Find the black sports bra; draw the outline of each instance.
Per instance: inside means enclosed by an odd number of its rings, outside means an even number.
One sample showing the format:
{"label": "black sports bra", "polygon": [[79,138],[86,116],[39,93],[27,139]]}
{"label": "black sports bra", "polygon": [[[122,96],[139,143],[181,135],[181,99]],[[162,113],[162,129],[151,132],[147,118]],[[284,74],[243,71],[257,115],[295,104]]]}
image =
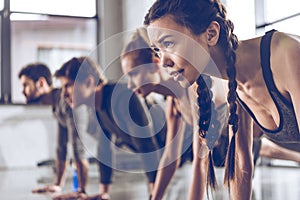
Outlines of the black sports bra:
{"label": "black sports bra", "polygon": [[244,108],[251,116],[264,132],[267,136],[270,139],[277,143],[300,143],[300,136],[296,117],[294,109],[292,104],[286,99],[283,96],[278,90],[275,84],[270,66],[270,54],[271,56],[270,47],[271,41],[273,34],[276,30],[269,31],[262,37],[260,47],[260,56],[263,73],[264,80],[270,94],[275,104],[279,114],[280,118],[280,122],[279,127],[274,130],[267,129],[260,124],[257,120],[255,116],[248,106],[239,98],[238,99],[241,104]]}

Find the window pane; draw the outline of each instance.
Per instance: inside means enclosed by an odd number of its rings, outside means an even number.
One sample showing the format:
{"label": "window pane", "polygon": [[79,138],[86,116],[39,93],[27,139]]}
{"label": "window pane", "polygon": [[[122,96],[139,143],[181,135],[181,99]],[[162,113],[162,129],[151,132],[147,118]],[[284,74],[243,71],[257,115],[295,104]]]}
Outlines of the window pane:
{"label": "window pane", "polygon": [[[3,80],[2,75],[2,40],[0,40],[0,95],[0,99],[2,99],[2,82],[1,80]],[[0,15],[0,38],[2,38],[2,15]]]}
{"label": "window pane", "polygon": [[266,31],[267,30],[275,29],[283,32],[295,34],[299,35],[300,31],[300,25],[299,27],[300,21],[300,16],[295,17],[291,18],[290,19],[279,22],[266,27]]}
{"label": "window pane", "polygon": [[95,16],[96,12],[96,0],[25,0],[27,1],[21,0],[12,0],[10,1],[11,11],[22,12],[28,12],[46,14],[61,15],[78,16],[91,17]]}
{"label": "window pane", "polygon": [[4,0],[0,0],[0,10],[3,10],[4,8]]}
{"label": "window pane", "polygon": [[299,7],[300,9],[300,1],[298,0],[284,0],[286,1],[278,0],[265,0],[265,16],[266,22],[272,22],[285,17],[293,15],[300,12]]}
{"label": "window pane", "polygon": [[96,19],[88,19],[64,17],[52,17],[41,15],[34,15],[18,14],[22,16],[11,16],[11,19],[15,19],[20,17],[24,20],[12,20],[11,27],[11,37],[12,45],[11,50],[12,64],[11,62],[12,70],[11,69],[12,77],[12,99],[13,103],[21,103],[26,102],[21,91],[21,85],[18,76],[19,70],[26,64],[38,61],[47,64],[53,73],[66,61],[72,57],[76,56],[87,55],[96,47]]}

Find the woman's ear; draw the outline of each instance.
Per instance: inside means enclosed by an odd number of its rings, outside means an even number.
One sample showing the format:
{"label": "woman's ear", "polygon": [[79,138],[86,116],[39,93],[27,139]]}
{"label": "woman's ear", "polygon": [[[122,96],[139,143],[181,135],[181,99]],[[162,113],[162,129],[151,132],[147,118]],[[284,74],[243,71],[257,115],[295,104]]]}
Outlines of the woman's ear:
{"label": "woman's ear", "polygon": [[85,80],[84,82],[87,88],[94,87],[95,85],[95,80],[94,79],[90,74]]}
{"label": "woman's ear", "polygon": [[218,22],[214,21],[212,21],[208,28],[206,30],[207,42],[209,46],[215,46],[217,43],[219,39],[220,30],[220,26]]}

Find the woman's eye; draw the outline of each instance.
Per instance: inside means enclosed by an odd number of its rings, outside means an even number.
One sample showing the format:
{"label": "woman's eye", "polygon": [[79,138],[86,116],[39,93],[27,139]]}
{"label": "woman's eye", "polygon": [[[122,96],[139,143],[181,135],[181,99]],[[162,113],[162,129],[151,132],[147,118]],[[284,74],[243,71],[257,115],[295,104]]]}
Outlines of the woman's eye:
{"label": "woman's eye", "polygon": [[175,44],[173,42],[169,41],[164,41],[163,44],[165,48],[168,48],[173,46]]}

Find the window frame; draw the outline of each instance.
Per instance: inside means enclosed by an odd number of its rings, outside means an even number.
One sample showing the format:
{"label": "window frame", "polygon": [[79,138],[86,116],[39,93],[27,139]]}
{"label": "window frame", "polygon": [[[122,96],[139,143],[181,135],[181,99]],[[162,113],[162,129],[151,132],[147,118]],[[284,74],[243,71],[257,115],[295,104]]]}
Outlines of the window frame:
{"label": "window frame", "polygon": [[96,29],[95,27],[96,35],[95,33],[96,39],[96,43],[98,44],[100,39],[98,34],[100,29],[99,27],[98,0],[95,0],[96,11],[95,16],[90,17],[65,15],[56,15],[41,13],[19,12],[12,12],[10,9],[10,0],[4,0],[4,6],[3,10],[0,10],[0,21],[1,33],[0,64],[0,105],[20,105],[20,103],[14,103],[12,100],[12,87],[11,60],[12,53],[11,50],[11,21],[10,17],[12,13],[29,14],[37,14],[54,17],[70,18],[74,18],[93,19],[96,21]]}
{"label": "window frame", "polygon": [[267,0],[255,0],[255,14],[256,20],[255,18],[256,26],[256,31],[259,35],[263,34],[267,31],[268,27],[269,26],[277,23],[286,21],[293,18],[300,16],[300,12],[289,15],[284,16],[278,19],[271,21],[268,22],[266,18],[267,18],[265,12],[265,1]]}
{"label": "window frame", "polygon": [[8,0],[4,0],[4,6],[3,10],[0,11],[1,19],[1,47],[0,52],[1,50],[0,57],[1,62],[0,71],[1,84],[0,87],[1,88],[0,95],[1,95],[0,99],[0,103],[3,104],[10,104],[11,102],[11,80],[10,76],[11,72],[11,50],[10,41],[11,37],[10,18],[10,1]]}

